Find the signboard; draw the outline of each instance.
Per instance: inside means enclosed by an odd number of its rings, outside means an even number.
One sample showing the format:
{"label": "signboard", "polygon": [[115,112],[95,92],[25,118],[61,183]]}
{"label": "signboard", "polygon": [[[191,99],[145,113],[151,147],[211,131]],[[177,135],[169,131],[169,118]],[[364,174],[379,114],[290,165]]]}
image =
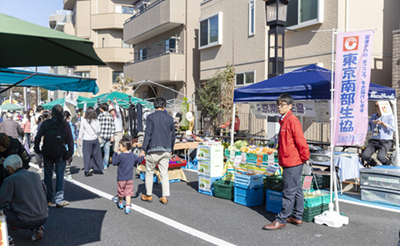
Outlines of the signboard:
{"label": "signboard", "polygon": [[366,137],[368,124],[364,124],[368,121],[368,95],[370,80],[372,53],[373,30],[349,33],[339,33],[337,37],[335,75],[335,88],[333,116],[334,118],[334,136],[333,141],[336,146],[363,145]]}
{"label": "signboard", "polygon": [[311,187],[313,176],[305,176],[303,184],[303,189],[306,190],[310,190],[311,188]]}
{"label": "signboard", "polygon": [[[268,101],[269,102],[264,102],[250,103],[250,106],[253,114],[261,116],[272,115],[270,116],[275,116],[280,115],[278,109],[276,102]],[[313,101],[295,101],[293,106],[292,109],[292,113],[297,116],[302,116],[315,117],[315,102]]]}
{"label": "signboard", "polygon": [[379,107],[382,115],[392,115],[392,111],[390,103],[387,101],[378,101]]}
{"label": "signboard", "polygon": [[261,166],[262,164],[263,159],[263,155],[262,154],[258,154],[257,157],[257,163],[256,161],[257,166]]}

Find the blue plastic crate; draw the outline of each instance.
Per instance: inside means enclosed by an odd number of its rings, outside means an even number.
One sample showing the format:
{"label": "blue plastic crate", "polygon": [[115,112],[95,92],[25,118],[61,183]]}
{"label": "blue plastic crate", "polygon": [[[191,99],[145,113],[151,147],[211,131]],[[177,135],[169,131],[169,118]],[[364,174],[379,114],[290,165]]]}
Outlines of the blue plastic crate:
{"label": "blue plastic crate", "polygon": [[266,190],[266,199],[267,205],[270,202],[276,203],[277,204],[282,205],[282,201],[283,193],[281,192],[270,190]]}
{"label": "blue plastic crate", "polygon": [[[209,176],[203,175],[199,175],[198,178],[199,182],[198,183],[198,192],[206,195],[213,196],[214,196],[214,188],[212,184],[215,181],[217,181],[221,179],[221,177],[216,177],[210,178]],[[209,189],[206,187],[201,187],[201,181],[200,183],[201,178],[205,179],[209,179],[210,185],[210,189]],[[206,183],[205,185],[207,185]]]}
{"label": "blue plastic crate", "polygon": [[235,173],[235,177],[234,181],[235,185],[237,184],[249,187],[251,188],[259,185],[263,185],[263,176],[262,174],[250,175]]}
{"label": "blue plastic crate", "polygon": [[282,210],[282,204],[275,203],[273,202],[267,201],[266,206],[266,211],[269,211],[277,214],[281,212]]}
{"label": "blue plastic crate", "polygon": [[262,184],[257,186],[251,187],[246,186],[239,184],[234,184],[234,202],[243,205],[250,207],[260,205],[263,203],[263,186]]}

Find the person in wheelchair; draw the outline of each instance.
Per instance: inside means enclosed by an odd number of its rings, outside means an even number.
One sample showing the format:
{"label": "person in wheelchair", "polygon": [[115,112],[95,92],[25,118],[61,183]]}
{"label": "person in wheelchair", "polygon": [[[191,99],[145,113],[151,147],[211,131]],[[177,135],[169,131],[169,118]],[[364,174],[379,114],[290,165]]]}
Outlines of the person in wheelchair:
{"label": "person in wheelchair", "polygon": [[382,115],[381,110],[377,100],[374,107],[376,113],[372,115],[368,123],[368,131],[372,132],[372,136],[362,154],[362,158],[366,161],[368,166],[374,166],[378,165],[376,161],[370,157],[378,150],[377,159],[384,165],[390,165],[391,161],[386,158],[386,154],[391,148],[393,144],[393,134],[395,130],[394,121],[393,115]]}

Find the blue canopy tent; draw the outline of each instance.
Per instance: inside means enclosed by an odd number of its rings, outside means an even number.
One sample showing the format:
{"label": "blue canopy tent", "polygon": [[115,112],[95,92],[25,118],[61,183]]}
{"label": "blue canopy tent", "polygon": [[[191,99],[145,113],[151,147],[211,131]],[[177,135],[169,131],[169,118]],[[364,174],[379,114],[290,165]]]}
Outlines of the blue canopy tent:
{"label": "blue canopy tent", "polygon": [[[45,89],[53,91],[58,90],[78,92],[90,92],[96,95],[99,91],[99,87],[97,86],[96,79],[84,78],[73,76],[67,76],[52,74],[42,73],[19,70],[4,68],[0,68],[0,83],[14,86],[16,85],[28,87],[41,87]],[[3,90],[4,91],[11,87]]]}
{"label": "blue canopy tent", "polygon": [[[292,96],[294,100],[331,100],[331,83],[330,83],[332,76],[331,71],[315,65],[309,65],[285,74],[244,87],[234,90],[234,107],[233,112],[235,112],[236,103],[244,103],[266,101],[276,101],[280,94],[284,93],[288,93]],[[390,100],[393,106],[395,125],[397,125],[397,108],[396,91],[392,88],[370,83],[368,98],[369,101]],[[395,137],[396,135],[396,151],[399,152],[399,147],[398,130],[396,126]],[[231,141],[233,144],[233,127],[231,130]],[[232,115],[232,120],[234,120],[234,115]]]}
{"label": "blue canopy tent", "polygon": [[[331,71],[314,65],[310,65],[285,74],[244,87],[234,90],[234,103],[243,103],[265,101],[275,101],[281,93],[288,93],[292,96],[294,100],[330,100],[331,96],[330,87],[331,89]],[[373,101],[378,100],[391,100],[395,99],[395,89],[371,83],[368,95],[369,99]]]}

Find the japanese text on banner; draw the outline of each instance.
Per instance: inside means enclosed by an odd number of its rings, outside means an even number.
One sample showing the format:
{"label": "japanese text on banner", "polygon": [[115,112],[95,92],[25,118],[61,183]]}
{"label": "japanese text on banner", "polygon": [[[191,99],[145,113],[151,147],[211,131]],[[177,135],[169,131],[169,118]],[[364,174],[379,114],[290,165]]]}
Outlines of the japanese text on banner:
{"label": "japanese text on banner", "polygon": [[367,131],[368,111],[368,94],[370,79],[370,66],[372,50],[373,31],[365,31],[354,33],[339,33],[337,37],[335,79],[334,112],[334,144],[339,146],[356,145],[363,145]]}

